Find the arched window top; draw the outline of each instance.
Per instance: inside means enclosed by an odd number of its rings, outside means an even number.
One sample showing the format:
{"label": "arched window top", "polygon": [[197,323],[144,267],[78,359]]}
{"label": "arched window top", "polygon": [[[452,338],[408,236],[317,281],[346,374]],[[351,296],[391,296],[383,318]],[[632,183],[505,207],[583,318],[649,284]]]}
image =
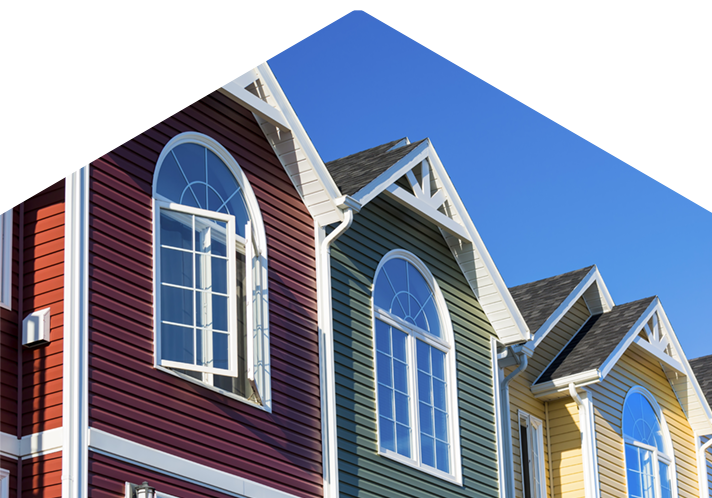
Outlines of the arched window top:
{"label": "arched window top", "polygon": [[377,273],[374,289],[374,302],[375,306],[439,338],[443,338],[441,322],[433,289],[420,270],[416,268],[413,258],[405,259],[402,254],[386,260],[380,267]]}
{"label": "arched window top", "polygon": [[640,391],[635,391],[630,394],[626,400],[625,404],[623,420],[623,434],[635,440],[656,448],[659,452],[667,453],[667,449],[662,427],[659,418],[648,399]]}
{"label": "arched window top", "polygon": [[154,175],[153,195],[156,199],[213,212],[230,215],[235,218],[235,232],[244,239],[246,222],[251,221],[257,253],[266,257],[266,236],[258,203],[250,184],[241,168],[230,153],[220,144],[209,136],[195,132],[186,132],[178,135],[169,141],[165,146],[159,157]]}

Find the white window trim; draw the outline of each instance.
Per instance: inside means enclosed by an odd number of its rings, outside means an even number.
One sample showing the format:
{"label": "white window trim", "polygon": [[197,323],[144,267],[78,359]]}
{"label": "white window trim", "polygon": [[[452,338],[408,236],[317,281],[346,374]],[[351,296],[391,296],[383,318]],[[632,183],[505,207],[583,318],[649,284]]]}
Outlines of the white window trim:
{"label": "white window trim", "polygon": [[[416,255],[401,249],[396,249],[387,253],[381,260],[374,274],[371,291],[371,299],[374,347],[373,351],[375,396],[378,454],[426,473],[461,486],[463,486],[461,458],[456,364],[454,335],[448,309],[443,295],[434,277],[425,264]],[[376,327],[376,318],[408,334],[407,352],[409,365],[408,372],[409,381],[411,433],[411,459],[380,446],[380,428],[377,389],[378,382],[375,341]],[[446,361],[448,424],[448,436],[450,444],[451,473],[446,473],[422,463],[420,455],[420,437],[417,386],[416,350],[415,343],[416,338],[446,353]],[[432,290],[441,324],[441,329],[446,340],[439,339],[396,317],[384,315],[384,311],[376,307],[374,300],[375,281],[384,265],[392,259],[402,259],[412,264],[421,274]]]}
{"label": "white window trim", "polygon": [[12,257],[13,239],[13,209],[4,213],[0,214],[0,307],[11,309],[12,305]]}
{"label": "white window trim", "polygon": [[[672,498],[678,498],[678,488],[676,464],[672,440],[667,423],[661,409],[654,396],[646,388],[639,386],[635,386],[627,392],[622,408],[621,423],[621,428],[624,462],[624,470],[626,478],[626,496],[629,496],[628,487],[628,469],[625,448],[625,444],[630,444],[653,452],[654,463],[655,493],[657,498],[662,496],[660,487],[661,483],[658,462],[662,462],[668,465],[670,470],[670,474],[671,494]],[[625,406],[628,401],[629,397],[636,393],[643,395],[650,404],[658,418],[663,434],[663,438],[671,453],[669,455],[661,452],[656,448],[635,440],[623,434],[623,422]]]}
{"label": "white window trim", "polygon": [[[525,456],[522,450],[521,435],[521,427],[523,419],[527,425],[527,446],[530,452],[533,450],[533,445],[536,444],[538,448],[538,461],[539,487],[535,496],[537,498],[547,498],[546,481],[546,464],[544,454],[543,421],[521,410],[518,410],[518,424],[519,440],[520,466],[522,469],[522,486],[524,486],[524,477],[523,468],[525,460]],[[526,454],[526,461],[529,466],[530,486],[530,490],[534,491],[535,487],[533,463],[529,461],[529,456]],[[532,426],[538,435],[535,441],[534,431],[532,431]]]}
{"label": "white window trim", "polygon": [[10,471],[5,469],[0,469],[0,498],[10,498],[9,489]]}
{"label": "white window trim", "polygon": [[[272,411],[270,342],[268,284],[268,249],[265,229],[258,202],[250,183],[238,163],[225,148],[209,136],[196,132],[187,132],[177,135],[167,142],[157,160],[153,178],[152,197],[154,205],[153,236],[153,260],[154,308],[154,367],[183,379],[187,379],[209,389],[216,391],[268,412]],[[254,302],[256,322],[253,334],[253,365],[254,381],[258,388],[261,405],[203,382],[159,366],[156,360],[158,356],[158,325],[157,304],[159,273],[160,269],[157,264],[159,251],[156,242],[158,223],[155,217],[155,203],[167,200],[157,193],[157,180],[165,158],[174,148],[184,143],[195,143],[212,151],[232,172],[241,188],[254,236],[252,240],[255,247],[255,263],[256,268]]]}

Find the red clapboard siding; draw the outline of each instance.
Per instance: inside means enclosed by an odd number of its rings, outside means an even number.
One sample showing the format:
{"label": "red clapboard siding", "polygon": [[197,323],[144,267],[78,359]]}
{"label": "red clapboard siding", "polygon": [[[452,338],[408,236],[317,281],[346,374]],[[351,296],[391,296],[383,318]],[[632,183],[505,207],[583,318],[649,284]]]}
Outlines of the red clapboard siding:
{"label": "red clapboard siding", "polygon": [[[304,497],[322,497],[322,473],[315,265],[313,221],[252,114],[217,91],[92,163],[90,170],[89,310],[90,350],[90,426],[235,475]],[[264,221],[268,241],[273,412],[269,413],[153,368],[153,286],[152,185],[154,168],[162,148],[174,135],[191,130],[212,137],[228,150],[243,169],[255,193]],[[123,496],[123,481],[142,482],[149,473],[95,454],[90,464],[90,496]],[[160,490],[182,497],[222,495],[151,473],[168,487]]]}
{"label": "red clapboard siding", "polygon": [[62,368],[63,346],[64,241],[65,184],[62,180],[24,202],[23,279],[22,317],[36,311],[50,307],[50,343],[45,346],[22,351],[22,380],[22,434],[26,435],[62,426]]}
{"label": "red clapboard siding", "polygon": [[18,368],[18,315],[17,311],[19,304],[18,296],[19,284],[19,229],[20,211],[19,207],[14,207],[13,214],[12,261],[12,297],[10,310],[0,307],[0,432],[16,435],[17,431]]}
{"label": "red clapboard siding", "polygon": [[62,471],[62,452],[58,451],[52,453],[29,459],[22,460],[22,497],[57,498],[61,498],[62,494],[62,483],[61,479]]}
{"label": "red clapboard siding", "polygon": [[5,457],[0,455],[0,468],[10,471],[9,482],[9,491],[10,497],[16,497],[17,493],[17,459]]}

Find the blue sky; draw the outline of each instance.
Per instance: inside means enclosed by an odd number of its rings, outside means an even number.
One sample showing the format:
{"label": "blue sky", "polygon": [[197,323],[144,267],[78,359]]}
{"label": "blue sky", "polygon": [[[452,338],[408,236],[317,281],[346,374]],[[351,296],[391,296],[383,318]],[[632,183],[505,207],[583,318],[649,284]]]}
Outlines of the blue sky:
{"label": "blue sky", "polygon": [[688,358],[712,354],[712,328],[705,313],[712,299],[712,214],[443,58],[364,13],[353,12],[268,61],[321,157],[327,161],[406,136],[413,141],[429,136],[508,287],[597,264],[616,305],[658,294]]}

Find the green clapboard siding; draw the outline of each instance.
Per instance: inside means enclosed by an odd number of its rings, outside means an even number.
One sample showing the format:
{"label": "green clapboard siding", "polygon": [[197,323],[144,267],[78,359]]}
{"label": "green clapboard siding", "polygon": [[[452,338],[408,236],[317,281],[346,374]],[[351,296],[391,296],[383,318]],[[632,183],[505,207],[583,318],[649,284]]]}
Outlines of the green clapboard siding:
{"label": "green clapboard siding", "polygon": [[[498,491],[490,338],[494,332],[438,229],[431,223],[381,196],[369,203],[355,218],[352,227],[332,245],[333,315],[334,319],[340,491],[342,496],[365,497],[497,497]],[[464,487],[451,483],[378,455],[371,299],[371,287],[377,266],[385,253],[398,248],[408,250],[421,259],[429,268],[445,296],[454,331],[459,395],[460,437]]]}

